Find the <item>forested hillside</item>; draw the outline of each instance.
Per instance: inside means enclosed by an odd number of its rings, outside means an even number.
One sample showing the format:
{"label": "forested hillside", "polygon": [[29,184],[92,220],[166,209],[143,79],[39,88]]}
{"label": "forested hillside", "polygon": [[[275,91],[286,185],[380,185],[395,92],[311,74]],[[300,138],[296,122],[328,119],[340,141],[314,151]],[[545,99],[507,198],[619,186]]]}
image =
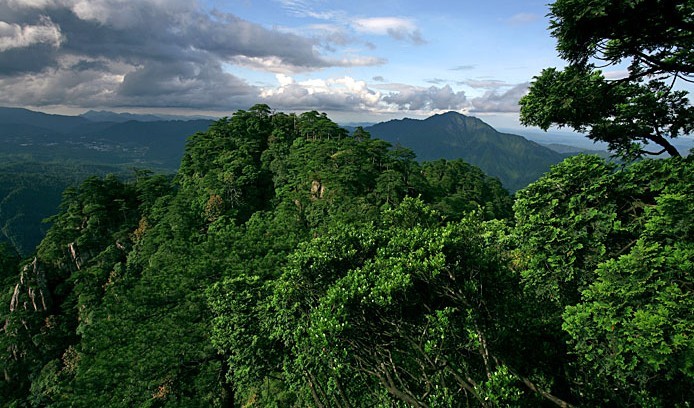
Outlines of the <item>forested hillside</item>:
{"label": "forested hillside", "polygon": [[163,120],[157,117],[118,115],[106,116],[102,119],[121,118],[112,122],[100,122],[86,118],[99,119],[98,113],[80,116],[50,115],[25,109],[0,107],[0,141],[2,145],[0,156],[0,242],[6,242],[16,251],[25,256],[31,254],[50,226],[42,221],[57,212],[63,190],[69,187],[75,187],[89,176],[96,175],[117,174],[122,177],[133,177],[135,172],[145,169],[166,174],[174,174],[178,169],[187,137],[199,130],[205,130],[210,124],[210,120]]}
{"label": "forested hillside", "polygon": [[[521,100],[521,121],[544,128],[567,126],[603,142],[624,161],[618,164],[588,154],[567,158],[511,197],[498,180],[462,160],[415,161],[413,152],[373,137],[361,127],[349,134],[322,113],[285,114],[261,104],[219,120],[189,138],[178,173],[173,178],[138,170],[132,178],[92,177],[64,193],[58,214],[32,257],[23,260],[8,245],[0,245],[0,400],[7,407],[582,407],[691,407],[694,397],[694,157],[682,154],[672,140],[694,131],[694,111],[680,82],[694,81],[693,3],[689,1],[612,1],[556,0],[550,7],[550,29],[566,67],[544,69]],[[596,64],[603,68],[628,69],[622,78],[609,80]],[[664,153],[670,157],[653,161],[645,157]]]}
{"label": "forested hillside", "polygon": [[540,176],[549,170],[550,166],[563,160],[566,156],[518,135],[499,132],[478,118],[466,116],[456,112],[447,112],[421,120],[411,119],[393,120],[368,127],[367,130],[375,137],[412,149],[420,160],[428,161],[441,158],[448,159],[459,158],[482,169],[487,174],[499,178],[504,187],[514,192],[537,180]]}
{"label": "forested hillside", "polygon": [[76,116],[52,115],[25,109],[0,107],[0,139],[3,144],[2,153],[13,157],[36,162],[54,162],[61,161],[76,164],[103,165],[145,168],[152,170],[173,173],[178,168],[187,136],[205,129],[211,124],[211,120],[152,120],[148,117],[133,116],[136,120],[113,119],[114,121],[89,120],[93,115]]}
{"label": "forested hillside", "polygon": [[114,177],[92,178],[65,194],[61,209],[33,259],[21,260],[5,250],[2,260],[2,331],[0,335],[3,404],[7,406],[221,406],[458,406],[619,405],[683,406],[692,399],[693,273],[694,162],[680,158],[642,162],[621,169],[589,155],[569,159],[517,195],[515,206],[499,182],[460,160],[417,163],[409,150],[394,148],[359,129],[351,136],[322,114],[308,112],[300,115],[275,113],[260,105],[221,120],[190,138],[176,179],[142,173],[126,183]]}
{"label": "forested hillside", "polygon": [[32,253],[51,225],[43,221],[58,211],[63,192],[70,187],[75,187],[90,176],[112,174],[131,177],[134,170],[111,166],[67,161],[63,162],[38,162],[14,155],[0,155],[0,214],[0,242],[8,243],[12,250],[26,256]]}

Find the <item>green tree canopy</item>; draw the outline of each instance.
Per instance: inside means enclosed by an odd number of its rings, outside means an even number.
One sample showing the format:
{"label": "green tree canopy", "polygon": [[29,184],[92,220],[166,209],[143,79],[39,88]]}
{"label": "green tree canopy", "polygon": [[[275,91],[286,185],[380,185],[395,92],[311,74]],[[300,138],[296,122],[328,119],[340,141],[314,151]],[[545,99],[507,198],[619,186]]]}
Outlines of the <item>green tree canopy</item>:
{"label": "green tree canopy", "polygon": [[[689,103],[688,92],[677,88],[678,82],[694,80],[694,5],[690,0],[665,1],[636,0],[628,1],[602,0],[557,0],[550,7],[551,33],[557,40],[558,54],[568,62],[566,69],[546,68],[531,84],[530,93],[521,99],[521,122],[526,125],[536,125],[546,130],[551,126],[567,126],[581,132],[587,132],[591,139],[608,143],[611,150],[625,158],[633,158],[666,152],[672,156],[679,156],[680,152],[671,144],[671,139],[694,131],[694,109]],[[626,65],[628,72],[624,78],[613,80],[609,79],[599,70],[607,68],[618,70]],[[657,146],[658,151],[648,150],[648,144]]]}
{"label": "green tree canopy", "polygon": [[571,398],[588,406],[683,406],[692,399],[694,356],[692,300],[692,278],[694,270],[694,232],[691,221],[694,216],[694,162],[691,157],[641,161],[621,169],[596,157],[580,155],[566,160],[537,182],[518,193],[514,208],[516,216],[517,265],[531,311],[536,314],[524,331],[524,335],[538,335],[532,343],[549,352],[534,359],[556,363],[559,355],[564,360],[551,376],[558,384],[561,378]]}

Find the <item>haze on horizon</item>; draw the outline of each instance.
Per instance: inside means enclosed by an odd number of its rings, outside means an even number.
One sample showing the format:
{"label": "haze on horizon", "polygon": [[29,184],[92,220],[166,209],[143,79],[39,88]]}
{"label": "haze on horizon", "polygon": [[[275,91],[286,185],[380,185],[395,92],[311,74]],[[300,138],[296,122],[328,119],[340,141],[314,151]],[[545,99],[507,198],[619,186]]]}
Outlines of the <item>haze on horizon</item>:
{"label": "haze on horizon", "polygon": [[405,117],[424,117],[450,110],[477,116],[499,127],[517,127],[518,99],[526,92],[529,81],[546,66],[561,66],[548,31],[547,8],[545,1],[422,2],[407,0],[328,2],[321,0],[151,0],[133,1],[111,0],[6,0],[0,6],[0,106],[22,107],[53,113],[77,114],[91,109],[121,112],[223,115],[261,102],[283,111],[319,110],[342,122],[373,122]]}

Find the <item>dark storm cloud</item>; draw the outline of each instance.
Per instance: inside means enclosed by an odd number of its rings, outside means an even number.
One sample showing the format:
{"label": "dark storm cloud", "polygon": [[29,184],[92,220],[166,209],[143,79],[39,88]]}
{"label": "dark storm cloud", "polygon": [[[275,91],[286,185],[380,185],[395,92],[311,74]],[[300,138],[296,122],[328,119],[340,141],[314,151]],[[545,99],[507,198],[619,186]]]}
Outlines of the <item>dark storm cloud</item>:
{"label": "dark storm cloud", "polygon": [[59,52],[52,46],[45,44],[35,44],[21,48],[12,48],[0,53],[0,77],[5,76],[21,75],[27,73],[35,73],[43,71],[49,68],[53,68],[57,67],[57,60],[59,56]]}
{"label": "dark storm cloud", "polygon": [[179,0],[146,0],[125,2],[113,0],[7,0],[0,5],[0,86],[3,90],[0,100],[1,104],[33,105],[64,104],[76,106],[184,106],[214,108],[228,108],[230,103],[238,102],[243,106],[256,101],[259,90],[223,70],[225,64],[245,64],[268,70],[306,71],[331,66],[366,65],[383,62],[375,59],[329,60],[317,53],[315,40],[289,33],[270,30],[227,13],[203,11],[195,2]]}

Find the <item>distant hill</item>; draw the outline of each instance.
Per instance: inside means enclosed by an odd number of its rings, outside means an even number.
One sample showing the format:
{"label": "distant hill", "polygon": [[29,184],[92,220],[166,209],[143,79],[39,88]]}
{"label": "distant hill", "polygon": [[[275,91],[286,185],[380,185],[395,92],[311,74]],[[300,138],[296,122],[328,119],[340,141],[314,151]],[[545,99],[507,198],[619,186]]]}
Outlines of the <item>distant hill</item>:
{"label": "distant hill", "polygon": [[7,242],[22,255],[30,254],[50,226],[42,223],[43,219],[57,213],[62,191],[67,187],[76,185],[91,175],[102,176],[110,172],[123,177],[132,177],[134,169],[145,169],[161,173],[174,173],[178,170],[188,137],[199,131],[207,130],[212,121],[208,120],[106,121],[96,121],[80,116],[51,115],[18,108],[0,108],[0,243]]}
{"label": "distant hill", "polygon": [[[139,115],[115,114],[111,112],[88,112],[82,116],[51,115],[18,108],[0,108],[0,179],[4,187],[0,193],[0,241],[10,241],[17,250],[24,253],[30,252],[48,227],[40,223],[42,219],[54,213],[63,188],[75,184],[91,174],[118,173],[124,175],[132,174],[131,168],[149,169],[156,172],[173,173],[178,170],[187,139],[196,132],[208,130],[212,120],[156,120],[152,117]],[[498,177],[507,189],[515,191],[535,180],[553,164],[562,160],[565,156],[516,135],[499,133],[481,120],[451,112],[423,120],[403,119],[377,124],[367,128],[374,137],[411,148],[416,152],[420,160],[451,159],[460,158],[479,167],[489,175]],[[148,120],[127,120],[135,117]]]}
{"label": "distant hill", "polygon": [[524,187],[536,180],[554,164],[563,160],[566,156],[534,142],[528,140],[521,136],[499,132],[478,118],[466,116],[455,112],[450,112],[419,120],[411,119],[393,120],[377,124],[365,129],[374,137],[410,148],[416,153],[419,160],[426,161],[442,158],[447,159],[461,158],[471,164],[478,166],[487,174],[499,178],[505,187],[511,191],[515,191]]}
{"label": "distant hill", "polygon": [[7,125],[24,125],[39,128],[44,128],[48,130],[59,132],[70,132],[83,125],[90,123],[87,119],[76,116],[56,115],[33,111],[21,108],[16,108],[0,107],[0,135],[4,135],[4,130]]}
{"label": "distant hill", "polygon": [[582,154],[595,155],[605,158],[607,160],[616,160],[612,157],[611,153],[605,150],[600,150],[588,149],[580,147],[574,145],[570,145],[558,143],[554,143],[546,144],[542,143],[542,145],[552,150],[562,154],[566,156]]}
{"label": "distant hill", "polygon": [[215,120],[215,118],[201,115],[188,116],[180,115],[143,114],[123,113],[117,113],[109,111],[100,111],[90,110],[80,115],[80,116],[94,122],[122,122],[133,121],[146,122],[169,121],[211,120]]}
{"label": "distant hill", "polygon": [[39,161],[63,161],[137,167],[172,173],[178,169],[187,138],[197,132],[206,130],[213,121],[205,119],[187,120],[152,120],[155,116],[144,115],[148,120],[144,121],[136,120],[122,121],[128,114],[102,113],[101,119],[106,119],[111,114],[116,121],[95,121],[87,118],[93,115],[77,116],[51,115],[18,108],[0,108],[0,154],[17,154]]}
{"label": "distant hill", "polygon": [[[111,165],[146,168],[174,173],[179,165],[187,138],[196,132],[206,130],[213,121],[208,119],[174,120],[168,117],[99,111],[89,111],[80,116],[51,115],[18,108],[0,108],[0,140],[3,144],[2,153],[19,154],[40,161],[66,160]],[[568,153],[558,152],[517,135],[499,132],[481,120],[454,112],[448,112],[422,120],[408,119],[394,120],[373,125],[365,128],[375,137],[413,149],[420,160],[427,161],[441,158],[450,159],[460,158],[479,167],[488,174],[499,178],[507,189],[514,191],[524,187],[548,170],[551,165],[562,160]]]}

